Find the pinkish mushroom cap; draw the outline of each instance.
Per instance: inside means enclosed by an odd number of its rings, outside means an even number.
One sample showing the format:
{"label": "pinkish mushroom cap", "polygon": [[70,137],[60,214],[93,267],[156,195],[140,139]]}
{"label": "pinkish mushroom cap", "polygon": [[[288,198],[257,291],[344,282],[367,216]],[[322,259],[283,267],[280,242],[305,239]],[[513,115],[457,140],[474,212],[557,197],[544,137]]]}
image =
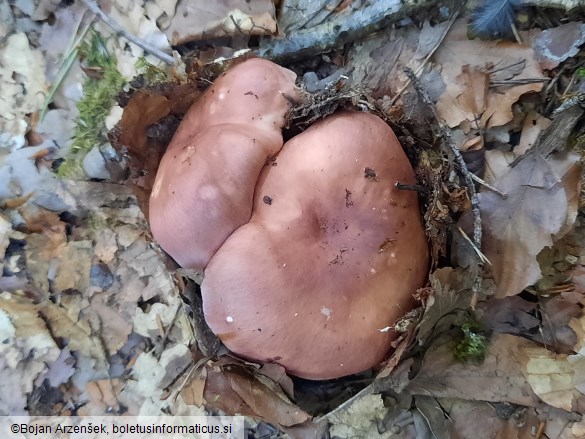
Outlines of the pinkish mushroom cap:
{"label": "pinkish mushroom cap", "polygon": [[282,131],[292,100],[298,98],[294,73],[266,60],[250,59],[232,68],[219,78],[191,108],[180,125],[160,164],[150,199],[149,219],[154,239],[184,268],[203,268],[232,232],[250,219],[252,208],[254,190],[260,173],[267,159],[277,153],[283,145]]}
{"label": "pinkish mushroom cap", "polygon": [[343,112],[319,121],[287,143],[276,158],[276,166],[265,167],[256,188],[253,213],[249,222],[236,230],[213,256],[206,270],[202,288],[204,312],[208,324],[230,350],[246,358],[281,364],[293,375],[311,379],[330,379],[366,370],[384,359],[397,333],[380,331],[391,325],[413,308],[413,293],[425,283],[428,266],[428,249],[415,192],[396,190],[395,182],[415,184],[414,172],[392,130],[378,117],[366,113]]}

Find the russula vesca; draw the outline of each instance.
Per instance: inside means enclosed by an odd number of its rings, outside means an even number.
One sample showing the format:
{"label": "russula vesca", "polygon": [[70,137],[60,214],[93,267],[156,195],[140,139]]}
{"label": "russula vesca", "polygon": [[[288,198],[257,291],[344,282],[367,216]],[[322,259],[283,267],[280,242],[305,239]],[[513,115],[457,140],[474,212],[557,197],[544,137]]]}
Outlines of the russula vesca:
{"label": "russula vesca", "polygon": [[[415,184],[414,172],[392,130],[378,116],[357,112],[339,112],[316,123],[283,145],[282,130],[291,100],[298,98],[294,73],[269,62],[256,59],[243,62],[218,79],[186,115],[161,162],[150,201],[150,223],[156,241],[185,268],[206,267],[202,290],[204,314],[210,327],[233,352],[249,359],[279,363],[294,375],[311,379],[329,379],[363,371],[383,360],[397,334],[384,331],[413,307],[413,293],[426,281],[428,249],[420,217],[416,192],[396,190],[395,182]],[[276,156],[275,162],[266,165],[267,159]]]}
{"label": "russula vesca", "polygon": [[277,153],[283,145],[282,130],[291,101],[298,98],[294,73],[266,60],[252,59],[235,66],[217,79],[185,115],[160,163],[150,198],[149,220],[154,239],[184,268],[204,268],[225,240],[235,229],[249,220],[252,211],[254,188],[267,158]]}
{"label": "russula vesca", "polygon": [[204,312],[208,324],[230,350],[246,358],[280,363],[293,375],[311,379],[329,379],[363,371],[380,362],[388,352],[396,333],[379,331],[393,324],[413,307],[412,293],[424,284],[427,272],[428,248],[421,222],[416,192],[396,190],[395,181],[415,184],[414,172],[393,131],[377,116],[356,112],[342,112],[319,121],[286,143],[276,159],[276,165],[264,168],[256,188],[253,213],[249,222],[236,230],[212,258],[206,270],[202,288]]}

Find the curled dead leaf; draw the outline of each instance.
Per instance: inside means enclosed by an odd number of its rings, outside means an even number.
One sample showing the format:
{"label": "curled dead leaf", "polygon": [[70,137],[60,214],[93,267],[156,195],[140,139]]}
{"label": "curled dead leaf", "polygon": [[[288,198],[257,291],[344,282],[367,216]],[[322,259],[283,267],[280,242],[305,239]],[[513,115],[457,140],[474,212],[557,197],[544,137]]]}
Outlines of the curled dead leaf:
{"label": "curled dead leaf", "polygon": [[[503,297],[518,294],[526,287],[535,283],[542,276],[536,257],[543,248],[552,246],[555,237],[560,237],[574,222],[578,200],[580,169],[580,159],[578,155],[571,153],[553,156],[548,160],[537,154],[533,154],[508,171],[500,169],[500,176],[491,184],[509,196],[505,199],[493,192],[483,191],[479,194],[484,230],[483,251],[492,264],[493,273],[496,283],[496,297]],[[491,164],[492,172],[495,161],[487,159]]]}

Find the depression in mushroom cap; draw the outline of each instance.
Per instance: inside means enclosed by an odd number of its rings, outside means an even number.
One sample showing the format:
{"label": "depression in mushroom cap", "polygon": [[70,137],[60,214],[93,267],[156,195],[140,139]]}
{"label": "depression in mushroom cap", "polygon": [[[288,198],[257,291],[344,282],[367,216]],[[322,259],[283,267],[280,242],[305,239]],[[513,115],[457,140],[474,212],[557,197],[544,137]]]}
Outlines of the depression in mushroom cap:
{"label": "depression in mushroom cap", "polygon": [[[421,221],[416,192],[396,190],[394,182],[415,183],[414,172],[392,130],[378,116],[357,112],[339,112],[316,123],[283,145],[282,130],[291,100],[299,98],[292,72],[263,60],[247,60],[222,76],[191,109],[166,152],[157,176],[158,191],[151,196],[151,222],[155,238],[183,267],[206,267],[202,290],[204,314],[210,327],[231,351],[248,359],[282,364],[293,375],[314,379],[329,379],[362,371],[378,364],[389,352],[395,331],[382,332],[414,307],[412,294],[426,281],[428,258],[427,244]],[[264,166],[269,158],[275,159],[276,166]]]}

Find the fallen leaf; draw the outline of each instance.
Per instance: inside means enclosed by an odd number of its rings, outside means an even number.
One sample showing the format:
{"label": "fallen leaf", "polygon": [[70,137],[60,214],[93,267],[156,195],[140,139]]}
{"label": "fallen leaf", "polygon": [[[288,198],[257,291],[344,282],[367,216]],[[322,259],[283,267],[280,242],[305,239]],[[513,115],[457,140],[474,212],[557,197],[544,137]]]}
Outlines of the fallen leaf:
{"label": "fallen leaf", "polygon": [[479,195],[484,230],[483,251],[490,261],[496,284],[496,297],[503,297],[518,294],[526,287],[535,283],[542,276],[536,257],[543,248],[552,246],[554,237],[567,228],[567,223],[572,224],[571,217],[578,201],[574,195],[579,188],[580,160],[578,155],[572,153],[549,158],[548,161],[538,154],[532,154],[499,177],[491,184],[509,196],[505,199],[491,191],[482,191]]}
{"label": "fallen leaf", "polygon": [[5,148],[16,149],[24,146],[27,127],[24,116],[38,110],[43,103],[45,88],[45,64],[44,59],[40,51],[34,50],[30,45],[26,33],[14,33],[8,37],[0,49],[0,89],[2,89],[2,98],[0,102],[0,149]]}
{"label": "fallen leaf", "polygon": [[85,326],[81,325],[77,322],[72,320],[63,307],[54,304],[50,302],[46,302],[39,306],[39,312],[45,320],[53,336],[59,338],[64,347],[68,347],[71,352],[79,351],[85,356],[104,364],[106,358],[101,344],[98,339],[93,338],[89,329]]}
{"label": "fallen leaf", "polygon": [[57,292],[61,292],[69,290],[74,290],[86,293],[89,288],[89,282],[92,260],[94,253],[92,241],[74,241],[68,243],[61,248],[58,257],[52,267],[56,272],[54,279],[54,287]]}
{"label": "fallen leaf", "polygon": [[575,415],[543,404],[536,407],[528,407],[518,406],[506,403],[492,404],[481,401],[470,401],[440,398],[439,402],[449,417],[453,421],[455,437],[463,439],[471,438],[478,439],[535,439],[535,432],[543,426],[542,437],[559,438],[562,431],[567,428],[575,420]]}
{"label": "fallen leaf", "polygon": [[464,66],[482,71],[498,70],[498,75],[492,74],[490,79],[497,80],[503,78],[519,80],[541,78],[542,74],[535,59],[533,49],[529,46],[507,41],[490,42],[478,40],[469,40],[467,34],[467,20],[461,19],[456,21],[453,27],[434,55],[435,61],[441,68],[441,77],[447,88],[437,101],[437,111],[450,127],[455,128],[465,121],[474,121],[477,116],[481,116],[480,126],[489,128],[504,125],[513,119],[512,106],[523,94],[540,91],[543,83],[533,83],[489,89],[486,108],[482,115],[470,111],[469,106],[461,106],[461,96],[465,93],[476,94],[475,90],[467,90],[468,84],[460,80]]}
{"label": "fallen leaf", "polygon": [[477,120],[484,112],[486,108],[490,81],[490,75],[486,71],[481,69],[476,66],[464,65],[461,70],[461,74],[455,79],[462,84],[463,90],[462,94],[458,98],[458,105],[464,112],[475,115],[473,120]]}
{"label": "fallen leaf", "polygon": [[259,418],[282,428],[291,427],[303,423],[311,418],[311,416],[289,401],[281,390],[276,386],[260,381],[244,367],[234,364],[230,366],[226,364],[220,368],[216,366],[208,366],[207,378],[204,395],[208,407],[218,408],[229,414],[242,414]]}
{"label": "fallen leaf", "polygon": [[453,438],[453,422],[445,413],[442,407],[439,403],[436,398],[428,396],[416,395],[415,400],[416,410],[413,410],[414,424],[417,431],[417,438],[425,439],[444,438]]}
{"label": "fallen leaf", "polygon": [[[353,45],[349,49],[347,66],[353,68],[351,78],[352,84],[358,84],[372,90],[372,96],[376,98],[395,95],[409,82],[403,68],[408,67],[416,71],[446,31],[449,25],[447,21],[431,26],[429,22],[425,22],[421,30],[411,26],[399,29],[391,29],[383,31]],[[421,76],[421,81],[428,91],[432,99],[437,98],[444,90],[445,85],[439,76],[432,72]]]}
{"label": "fallen leaf", "polygon": [[10,234],[12,231],[12,227],[11,223],[6,220],[3,216],[0,216],[0,260],[4,261],[4,256],[9,243]]}
{"label": "fallen leaf", "polygon": [[123,380],[118,379],[106,379],[87,382],[84,393],[87,398],[86,404],[78,410],[78,416],[103,416],[107,413],[112,413],[116,414],[120,413],[120,402],[118,397],[124,386]]}
{"label": "fallen leaf", "polygon": [[326,418],[330,424],[330,436],[344,438],[391,438],[395,437],[394,433],[390,430],[382,433],[378,431],[378,424],[384,419],[387,409],[381,396],[370,394],[356,400],[344,410],[338,411]]}
{"label": "fallen leaf", "polygon": [[518,363],[527,381],[536,395],[549,405],[569,411],[577,409],[578,399],[585,399],[585,395],[580,391],[585,391],[584,373],[585,369],[585,361],[582,354],[570,356],[562,354],[556,354],[544,348],[534,344],[522,344],[518,349],[511,353]]}
{"label": "fallen leaf", "polygon": [[524,119],[519,143],[513,150],[515,157],[518,157],[524,154],[533,147],[541,132],[550,126],[551,120],[544,117],[534,111],[530,111]]}
{"label": "fallen leaf", "polygon": [[304,422],[311,418],[309,415],[285,399],[284,396],[269,388],[251,377],[237,373],[224,371],[225,376],[226,375],[231,387],[254,412],[258,417],[285,427],[293,426]]}
{"label": "fallen leaf", "polygon": [[272,0],[225,0],[220,2],[202,3],[197,0],[183,0],[178,4],[176,12],[166,33],[173,46],[197,40],[229,36],[241,34],[254,35],[264,35],[276,33],[275,8]]}
{"label": "fallen leaf", "polygon": [[27,301],[14,300],[4,295],[0,300],[0,353],[0,396],[0,415],[27,415],[27,396],[33,389],[34,384],[39,376],[43,376],[49,371],[49,366],[59,358],[60,351],[45,323],[39,315],[37,306]]}
{"label": "fallen leaf", "polygon": [[566,299],[563,295],[559,294],[548,298],[543,298],[538,302],[530,302],[517,296],[511,296],[500,299],[494,299],[486,301],[482,308],[481,321],[483,328],[491,332],[518,335],[542,344],[559,353],[571,353],[577,341],[577,336],[574,330],[570,326],[575,319],[581,315],[581,308],[575,301]]}
{"label": "fallen leaf", "polygon": [[187,405],[194,405],[198,407],[202,407],[205,401],[204,396],[204,392],[206,383],[207,375],[207,369],[203,367],[200,371],[196,372],[193,378],[185,385],[181,391],[181,395]]}
{"label": "fallen leaf", "polygon": [[571,21],[571,22],[549,29],[544,30],[532,38],[532,44],[542,68],[550,70],[558,66],[560,63],[577,54],[581,45],[585,42],[585,24],[580,22]]}
{"label": "fallen leaf", "polygon": [[120,121],[110,133],[110,141],[115,148],[129,152],[130,181],[144,215],[148,217],[148,200],[155,178],[159,163],[178,125],[180,119],[201,93],[195,85],[186,83],[159,89],[147,90],[141,89],[134,92],[125,107]]}
{"label": "fallen leaf", "polygon": [[415,395],[423,395],[495,402],[500,402],[504,401],[525,406],[534,406],[538,403],[538,399],[523,375],[519,365],[513,355],[521,346],[532,346],[532,342],[509,335],[495,335],[489,342],[488,348],[484,362],[479,365],[461,363],[454,359],[454,342],[451,335],[437,340],[427,351],[423,359],[422,365],[416,376],[406,385],[406,390]]}
{"label": "fallen leaf", "polygon": [[48,381],[51,387],[57,387],[62,384],[67,383],[69,379],[75,374],[75,359],[67,347],[60,352],[59,356],[50,367],[45,377]]}
{"label": "fallen leaf", "polygon": [[471,279],[465,270],[458,270],[449,267],[436,270],[431,274],[429,279],[432,291],[427,300],[423,316],[417,327],[416,339],[419,345],[425,345],[432,337],[433,333],[439,334],[449,329],[452,324],[458,321],[462,324],[465,322],[466,317],[461,315],[466,313],[472,297],[471,290]]}

